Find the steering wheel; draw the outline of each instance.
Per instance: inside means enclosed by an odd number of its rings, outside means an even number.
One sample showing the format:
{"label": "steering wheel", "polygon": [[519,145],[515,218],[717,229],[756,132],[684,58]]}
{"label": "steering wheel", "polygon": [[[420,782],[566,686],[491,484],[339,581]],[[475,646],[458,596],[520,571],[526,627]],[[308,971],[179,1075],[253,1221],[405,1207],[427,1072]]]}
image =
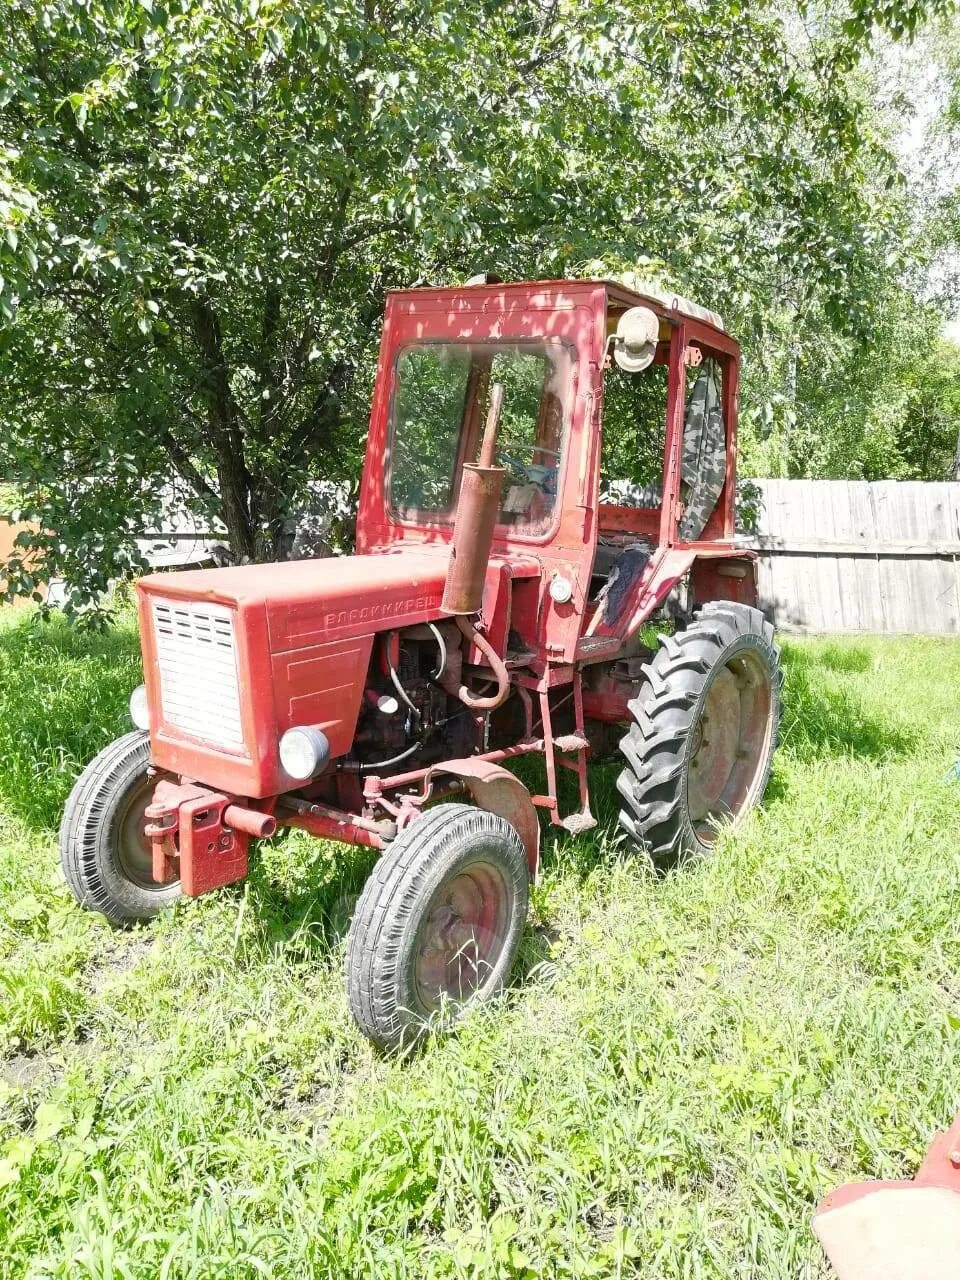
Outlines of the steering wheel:
{"label": "steering wheel", "polygon": [[534,484],[546,494],[555,494],[558,467],[548,467],[541,464],[526,464],[522,461],[499,450],[497,457],[501,465],[507,465],[522,474],[527,482]]}

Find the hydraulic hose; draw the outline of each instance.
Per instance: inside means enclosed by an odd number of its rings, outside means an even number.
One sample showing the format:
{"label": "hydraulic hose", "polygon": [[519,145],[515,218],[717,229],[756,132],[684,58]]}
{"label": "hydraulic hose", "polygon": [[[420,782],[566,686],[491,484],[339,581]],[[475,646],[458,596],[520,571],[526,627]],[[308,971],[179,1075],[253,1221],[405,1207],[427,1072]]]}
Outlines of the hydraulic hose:
{"label": "hydraulic hose", "polygon": [[455,619],[457,625],[464,637],[478,648],[490,664],[497,682],[496,692],[487,696],[474,695],[465,684],[461,684],[457,692],[458,698],[468,707],[473,710],[492,710],[503,704],[509,694],[509,675],[503,662],[493,649],[488,640],[475,629],[466,616],[458,615]]}
{"label": "hydraulic hose", "polygon": [[394,633],[388,633],[384,645],[384,654],[391,682],[401,699],[409,709],[414,725],[419,726],[421,719],[420,711],[409,697],[392,662],[389,650],[392,639]]}
{"label": "hydraulic hose", "polygon": [[341,771],[362,774],[393,766],[407,759],[422,747],[423,743],[417,742],[404,751],[386,760],[373,762],[342,761],[340,767]]}
{"label": "hydraulic hose", "polygon": [[444,673],[446,667],[447,657],[446,646],[441,631],[431,622],[427,622],[427,626],[434,636],[437,642],[439,651],[439,660],[437,670],[431,673],[429,679],[436,681],[441,679]]}

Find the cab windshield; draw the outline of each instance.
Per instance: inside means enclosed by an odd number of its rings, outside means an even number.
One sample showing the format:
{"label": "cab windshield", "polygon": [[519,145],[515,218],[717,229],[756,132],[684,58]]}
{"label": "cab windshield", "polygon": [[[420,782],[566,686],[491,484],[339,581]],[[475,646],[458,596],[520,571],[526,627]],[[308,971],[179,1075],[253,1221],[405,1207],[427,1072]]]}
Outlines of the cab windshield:
{"label": "cab windshield", "polygon": [[397,359],[393,396],[388,473],[389,506],[396,519],[417,523],[451,523],[456,510],[462,466],[477,459],[491,384],[503,384],[504,396],[497,439],[496,462],[506,469],[498,523],[528,534],[544,533],[552,522],[571,395],[571,349],[558,343],[452,343],[432,342],[405,347]]}

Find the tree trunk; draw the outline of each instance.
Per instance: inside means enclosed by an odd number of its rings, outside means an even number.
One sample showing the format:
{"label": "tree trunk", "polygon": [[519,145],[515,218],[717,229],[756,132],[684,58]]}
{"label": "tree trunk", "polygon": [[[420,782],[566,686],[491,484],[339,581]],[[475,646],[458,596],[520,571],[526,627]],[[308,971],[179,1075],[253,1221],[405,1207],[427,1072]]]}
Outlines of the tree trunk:
{"label": "tree trunk", "polygon": [[210,301],[204,298],[193,303],[194,330],[201,357],[200,389],[206,406],[212,447],[215,453],[221,504],[221,516],[226,526],[231,549],[237,561],[252,560],[257,556],[256,530],[259,523],[252,482],[244,457],[244,439],[240,421],[240,412],[233,395],[222,347],[222,337],[218,319]]}
{"label": "tree trunk", "polygon": [[230,547],[237,562],[247,561],[256,559],[257,548],[248,510],[248,492],[244,477],[230,453],[217,447],[217,467],[218,485],[221,497],[221,517],[226,527]]}
{"label": "tree trunk", "polygon": [[[789,479],[791,472],[792,446],[792,428],[796,415],[798,356],[798,348],[795,339],[791,336],[787,350],[784,389],[784,397],[788,407],[784,417],[781,446],[782,456],[782,476]],[[796,319],[796,310],[791,307],[794,324]]]}

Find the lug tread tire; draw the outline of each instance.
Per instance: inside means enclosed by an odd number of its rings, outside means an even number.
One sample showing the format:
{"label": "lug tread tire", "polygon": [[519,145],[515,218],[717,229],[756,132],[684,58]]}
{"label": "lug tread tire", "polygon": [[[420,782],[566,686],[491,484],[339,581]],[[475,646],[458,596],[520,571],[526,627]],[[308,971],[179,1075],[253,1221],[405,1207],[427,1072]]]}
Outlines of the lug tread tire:
{"label": "lug tread tire", "polygon": [[658,650],[644,670],[641,692],[628,703],[632,722],[620,746],[626,765],[617,779],[617,791],[624,802],[619,824],[633,842],[646,847],[655,862],[665,864],[687,855],[705,853],[709,847],[697,839],[683,800],[687,761],[687,747],[712,670],[721,662],[725,662],[731,646],[749,646],[762,653],[771,676],[773,732],[756,793],[758,800],[766,788],[779,735],[780,693],[783,677],[773,627],[759,609],[735,602],[719,601],[704,604],[685,631],[660,637]]}
{"label": "lug tread tire", "polygon": [[111,742],[87,766],[77,780],[66,805],[59,834],[61,864],[68,886],[82,907],[103,914],[113,924],[121,926],[151,919],[163,908],[180,897],[179,881],[162,890],[147,890],[127,878],[117,864],[111,844],[111,822],[126,791],[145,771],[150,762],[149,734],[137,729]]}
{"label": "lug tread tire", "polygon": [[389,1050],[416,1042],[429,1028],[428,1016],[412,1006],[409,968],[412,947],[423,914],[440,884],[454,873],[465,848],[470,862],[468,841],[482,834],[494,841],[501,854],[496,860],[489,848],[483,855],[486,861],[497,861],[513,899],[505,942],[492,974],[466,1005],[491,999],[503,989],[518,950],[527,912],[529,881],[527,858],[518,833],[505,819],[472,805],[448,803],[434,807],[404,830],[385,850],[362,890],[348,932],[344,978],[349,1007],[361,1031],[380,1049]]}

